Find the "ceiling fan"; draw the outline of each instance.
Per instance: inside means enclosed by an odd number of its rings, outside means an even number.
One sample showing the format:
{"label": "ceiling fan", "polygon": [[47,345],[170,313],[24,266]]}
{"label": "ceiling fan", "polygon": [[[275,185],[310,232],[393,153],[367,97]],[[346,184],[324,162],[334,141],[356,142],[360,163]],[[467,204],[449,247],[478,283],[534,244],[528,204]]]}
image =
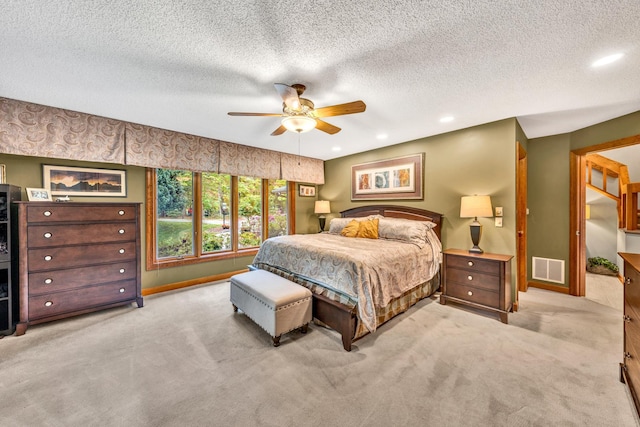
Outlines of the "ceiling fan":
{"label": "ceiling fan", "polygon": [[267,116],[282,117],[281,125],[270,135],[275,136],[280,135],[288,130],[299,133],[306,132],[316,128],[329,134],[335,134],[342,129],[321,120],[321,118],[365,112],[366,106],[363,101],[356,101],[348,103],[324,107],[316,109],[313,102],[306,98],[301,97],[306,88],[303,84],[294,84],[290,86],[285,84],[275,83],[275,88],[283,100],[283,108],[282,113],[259,113],[229,112],[228,114],[232,116]]}

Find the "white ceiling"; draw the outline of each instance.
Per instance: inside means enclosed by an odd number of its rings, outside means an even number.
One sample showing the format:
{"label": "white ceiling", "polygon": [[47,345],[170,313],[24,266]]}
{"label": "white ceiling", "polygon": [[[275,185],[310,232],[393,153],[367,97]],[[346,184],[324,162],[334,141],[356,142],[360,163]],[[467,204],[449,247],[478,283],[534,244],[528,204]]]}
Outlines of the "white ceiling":
{"label": "white ceiling", "polygon": [[[232,142],[298,154],[298,135],[290,132],[274,137],[269,134],[279,126],[278,117],[230,117],[227,111],[281,112],[281,101],[272,83],[305,83],[307,96],[318,108],[362,99],[368,106],[364,113],[325,119],[344,130],[332,136],[316,130],[300,135],[300,154],[325,160],[515,116],[529,138],[567,132],[640,110],[640,0],[519,0],[429,1],[409,0],[333,1],[129,0],[4,0],[0,8],[0,96],[69,109]],[[598,58],[618,52],[625,53],[621,61],[596,69],[589,65]],[[444,125],[439,119],[450,114],[455,120]]]}

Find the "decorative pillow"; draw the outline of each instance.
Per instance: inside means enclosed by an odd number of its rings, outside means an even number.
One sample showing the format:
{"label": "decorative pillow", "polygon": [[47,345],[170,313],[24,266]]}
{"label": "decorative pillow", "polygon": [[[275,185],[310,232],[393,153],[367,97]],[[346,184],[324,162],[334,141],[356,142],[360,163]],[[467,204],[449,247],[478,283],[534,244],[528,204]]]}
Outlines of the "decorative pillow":
{"label": "decorative pillow", "polygon": [[367,217],[345,218],[332,218],[329,225],[329,233],[334,234],[341,234],[341,232],[346,225],[353,220],[361,221],[363,220],[379,218],[385,218],[380,215],[371,215]]}
{"label": "decorative pillow", "polygon": [[353,219],[341,230],[340,234],[343,236],[348,237],[357,237],[360,225],[360,222],[354,219]]}
{"label": "decorative pillow", "polygon": [[358,230],[356,237],[366,238],[373,239],[378,239],[378,233],[379,219],[374,219],[366,220],[360,222]]}
{"label": "decorative pillow", "polygon": [[418,221],[396,218],[384,218],[380,220],[379,227],[379,238],[402,241],[413,243],[422,248],[428,241],[427,231],[432,229],[436,224],[429,221]]}

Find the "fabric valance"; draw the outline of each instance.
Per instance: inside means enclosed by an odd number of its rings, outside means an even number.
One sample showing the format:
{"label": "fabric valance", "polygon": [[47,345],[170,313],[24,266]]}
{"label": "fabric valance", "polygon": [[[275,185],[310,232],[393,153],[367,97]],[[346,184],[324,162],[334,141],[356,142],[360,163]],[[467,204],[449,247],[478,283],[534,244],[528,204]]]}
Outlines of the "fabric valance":
{"label": "fabric valance", "polygon": [[217,172],[219,159],[219,147],[220,141],[192,135],[135,124],[127,123],[125,130],[126,152],[126,164],[155,168],[187,170],[198,172]]}
{"label": "fabric valance", "polygon": [[320,160],[186,134],[52,107],[39,105],[0,97],[0,153],[51,158],[132,165],[144,167],[189,170],[197,172],[213,172],[270,179],[280,179],[324,185],[324,162]]}
{"label": "fabric valance", "polygon": [[8,154],[123,164],[124,160],[124,149],[123,138],[125,122],[58,108],[39,105],[0,97],[0,151]]}
{"label": "fabric valance", "polygon": [[322,160],[290,154],[282,153],[281,156],[282,173],[281,178],[290,181],[303,182],[317,184],[324,184],[324,163]]}

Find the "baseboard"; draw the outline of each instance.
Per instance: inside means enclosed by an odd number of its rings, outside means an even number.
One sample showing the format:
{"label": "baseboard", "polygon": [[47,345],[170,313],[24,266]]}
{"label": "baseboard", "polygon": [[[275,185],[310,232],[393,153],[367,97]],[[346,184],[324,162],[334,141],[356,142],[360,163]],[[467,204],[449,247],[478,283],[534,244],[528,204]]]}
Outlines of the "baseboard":
{"label": "baseboard", "polygon": [[567,287],[538,282],[530,281],[528,283],[528,287],[533,287],[546,290],[557,292],[565,294],[569,294],[569,288]]}
{"label": "baseboard", "polygon": [[248,271],[247,269],[237,271],[209,276],[189,280],[146,289],[142,289],[142,295],[145,296],[165,292],[197,285],[210,282],[220,281],[228,279],[234,275]]}

